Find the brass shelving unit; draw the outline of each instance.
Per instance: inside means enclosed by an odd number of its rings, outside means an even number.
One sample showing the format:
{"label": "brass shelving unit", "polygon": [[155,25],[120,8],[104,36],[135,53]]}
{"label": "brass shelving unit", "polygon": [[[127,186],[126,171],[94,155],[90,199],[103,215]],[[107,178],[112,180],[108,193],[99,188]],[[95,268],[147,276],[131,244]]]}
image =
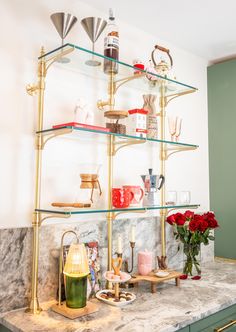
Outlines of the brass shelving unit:
{"label": "brass shelving unit", "polygon": [[[198,89],[188,85],[156,75],[157,80],[153,83],[146,79],[147,72],[143,71],[140,75],[133,75],[134,67],[119,60],[119,75],[106,75],[102,72],[102,68],[98,67],[96,73],[96,79],[100,79],[108,81],[108,97],[107,101],[100,101],[97,106],[101,108],[107,105],[110,111],[114,109],[115,101],[115,94],[118,88],[124,84],[131,82],[132,86],[144,93],[159,93],[160,113],[160,139],[145,139],[127,135],[123,135],[67,126],[59,129],[43,129],[44,98],[45,82],[48,70],[53,63],[65,56],[70,57],[70,64],[77,67],[80,73],[93,77],[95,68],[85,65],[85,62],[91,54],[94,58],[99,57],[101,61],[105,56],[85,49],[76,45],[70,44],[65,45],[45,54],[43,47],[38,60],[38,83],[27,86],[27,92],[31,95],[38,94],[38,114],[35,143],[36,159],[35,194],[34,208],[32,225],[33,229],[32,273],[31,298],[28,311],[35,314],[41,311],[38,299],[38,269],[39,247],[39,233],[42,222],[49,218],[68,218],[72,215],[76,214],[99,213],[105,213],[107,221],[108,245],[108,270],[112,269],[112,224],[114,219],[120,214],[130,212],[145,212],[151,210],[156,210],[160,211],[161,226],[162,257],[166,256],[166,247],[165,220],[170,210],[178,209],[197,208],[199,204],[169,206],[165,204],[165,185],[161,190],[161,204],[160,206],[119,209],[112,208],[112,200],[111,193],[113,178],[113,161],[114,157],[119,150],[130,145],[139,144],[150,142],[159,146],[160,169],[160,173],[165,176],[165,162],[173,153],[197,149],[197,145],[182,143],[171,142],[165,140],[165,110],[168,103],[174,98],[194,92]],[[106,209],[85,209],[75,210],[43,209],[40,204],[41,186],[42,153],[46,143],[50,140],[58,136],[66,136],[70,135],[78,139],[87,133],[91,136],[91,134],[98,135],[106,139],[107,147],[108,171],[108,200]],[[111,61],[115,60],[107,58]]]}

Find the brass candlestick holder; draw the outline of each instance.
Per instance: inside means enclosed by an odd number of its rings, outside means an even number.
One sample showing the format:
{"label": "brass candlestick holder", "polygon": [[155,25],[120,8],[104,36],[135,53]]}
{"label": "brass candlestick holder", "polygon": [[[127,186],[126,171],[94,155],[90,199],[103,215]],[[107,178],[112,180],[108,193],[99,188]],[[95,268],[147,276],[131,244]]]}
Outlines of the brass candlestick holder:
{"label": "brass candlestick holder", "polygon": [[131,269],[129,270],[128,264],[128,260],[127,260],[124,262],[125,270],[127,273],[131,273],[133,271],[134,263],[134,254],[135,242],[130,241],[131,253]]}
{"label": "brass candlestick holder", "polygon": [[159,269],[164,270],[168,269],[167,268],[167,264],[166,262],[167,256],[163,256],[163,255],[161,256],[157,256],[158,265]]}

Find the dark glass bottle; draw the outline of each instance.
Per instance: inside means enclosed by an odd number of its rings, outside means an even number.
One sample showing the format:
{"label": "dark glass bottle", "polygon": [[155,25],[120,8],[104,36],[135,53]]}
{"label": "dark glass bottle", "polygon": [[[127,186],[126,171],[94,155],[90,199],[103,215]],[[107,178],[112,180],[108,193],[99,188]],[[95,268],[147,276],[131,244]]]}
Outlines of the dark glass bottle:
{"label": "dark glass bottle", "polygon": [[[106,32],[106,36],[104,40],[104,55],[115,60],[119,60],[119,35],[118,28],[115,22],[115,18],[111,9],[109,11],[109,22],[107,26]],[[118,64],[117,62],[104,59],[104,73],[108,74],[112,73],[117,74],[118,72]]]}

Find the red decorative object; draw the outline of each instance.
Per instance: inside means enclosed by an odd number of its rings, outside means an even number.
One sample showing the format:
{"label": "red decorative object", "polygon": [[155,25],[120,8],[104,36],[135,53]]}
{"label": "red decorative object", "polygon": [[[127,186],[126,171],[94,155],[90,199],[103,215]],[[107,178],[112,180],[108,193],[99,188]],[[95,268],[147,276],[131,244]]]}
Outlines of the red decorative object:
{"label": "red decorative object", "polygon": [[135,206],[139,205],[139,204],[141,201],[144,195],[144,191],[143,190],[140,186],[130,185],[124,185],[123,188],[128,188],[133,194],[133,198],[130,203],[130,205]]}
{"label": "red decorative object", "polygon": [[[204,244],[208,244],[208,240],[214,240],[214,237],[210,236],[210,230],[219,227],[218,223],[213,212],[207,212],[202,215],[196,214],[193,212],[188,210],[184,214],[180,213],[173,214],[167,217],[167,222],[171,225],[175,227],[175,232],[177,232],[177,238],[179,238],[181,242],[186,243],[199,243],[203,242]],[[193,237],[193,233],[196,235]]]}
{"label": "red decorative object", "polygon": [[113,188],[112,191],[112,205],[116,208],[128,208],[131,202],[134,197],[134,195],[130,190],[129,188]]}
{"label": "red decorative object", "polygon": [[62,124],[55,125],[54,124],[53,129],[56,129],[64,127],[72,127],[85,128],[91,130],[95,130],[99,131],[110,132],[110,129],[105,127],[97,126],[86,124],[74,122],[71,122]]}
{"label": "red decorative object", "polygon": [[181,280],[184,280],[188,278],[188,275],[186,274],[184,274],[179,277]]}
{"label": "red decorative object", "polygon": [[142,114],[147,115],[148,113],[148,111],[144,109],[131,109],[133,110],[129,110],[128,113],[131,114]]}
{"label": "red decorative object", "polygon": [[197,280],[201,279],[201,276],[198,275],[191,278],[193,280]]}
{"label": "red decorative object", "polygon": [[134,74],[142,74],[142,71],[144,71],[145,66],[143,62],[141,60],[137,59],[136,58],[133,62],[134,72]]}
{"label": "red decorative object", "polygon": [[144,64],[138,63],[140,64],[134,64],[134,68],[138,68],[139,69],[144,70]]}

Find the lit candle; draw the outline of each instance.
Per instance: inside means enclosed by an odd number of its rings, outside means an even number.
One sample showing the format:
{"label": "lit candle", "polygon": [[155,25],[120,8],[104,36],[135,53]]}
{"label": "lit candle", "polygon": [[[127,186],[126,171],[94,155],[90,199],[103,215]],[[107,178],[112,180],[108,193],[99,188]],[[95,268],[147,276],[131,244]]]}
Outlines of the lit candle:
{"label": "lit candle", "polygon": [[121,236],[118,236],[117,243],[117,253],[120,254],[122,253],[122,240]]}
{"label": "lit candle", "polygon": [[132,226],[131,228],[130,237],[130,242],[135,242],[135,236],[136,226]]}

